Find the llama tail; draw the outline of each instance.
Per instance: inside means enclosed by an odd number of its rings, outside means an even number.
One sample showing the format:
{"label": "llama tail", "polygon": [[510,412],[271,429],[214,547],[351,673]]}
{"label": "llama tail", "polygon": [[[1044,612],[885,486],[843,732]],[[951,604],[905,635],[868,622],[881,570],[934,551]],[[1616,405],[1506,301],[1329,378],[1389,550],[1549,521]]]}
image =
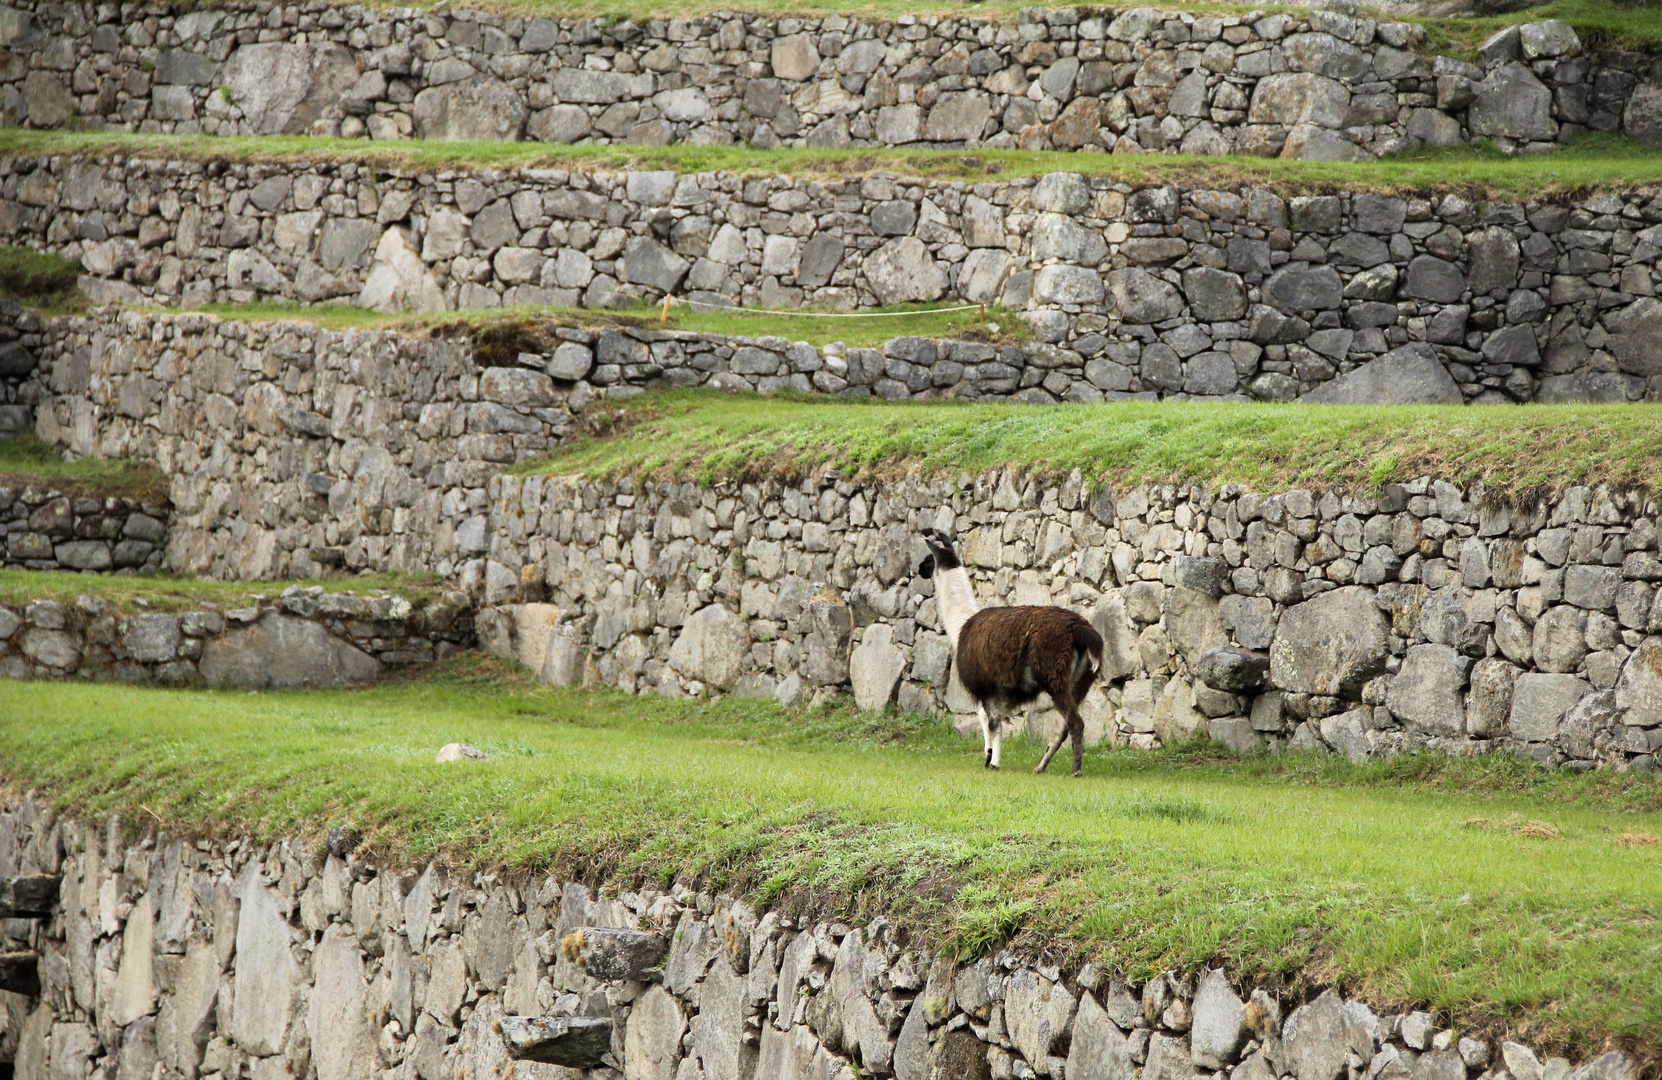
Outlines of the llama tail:
{"label": "llama tail", "polygon": [[1094,659],[1099,667],[1101,666],[1104,643],[1100,634],[1087,622],[1081,621],[1075,624],[1073,631],[1073,641],[1076,654],[1083,653]]}

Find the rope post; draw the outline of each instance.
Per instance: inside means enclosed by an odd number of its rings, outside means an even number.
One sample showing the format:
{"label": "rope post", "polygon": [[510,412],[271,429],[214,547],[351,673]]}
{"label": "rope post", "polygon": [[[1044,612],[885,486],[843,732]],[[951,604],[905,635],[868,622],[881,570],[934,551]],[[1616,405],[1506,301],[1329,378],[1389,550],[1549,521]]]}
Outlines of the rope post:
{"label": "rope post", "polygon": [[666,293],[662,307],[660,323],[667,323],[673,298],[672,294]]}
{"label": "rope post", "polygon": [[984,303],[980,305],[979,310],[978,321],[984,323],[986,320],[986,306]]}

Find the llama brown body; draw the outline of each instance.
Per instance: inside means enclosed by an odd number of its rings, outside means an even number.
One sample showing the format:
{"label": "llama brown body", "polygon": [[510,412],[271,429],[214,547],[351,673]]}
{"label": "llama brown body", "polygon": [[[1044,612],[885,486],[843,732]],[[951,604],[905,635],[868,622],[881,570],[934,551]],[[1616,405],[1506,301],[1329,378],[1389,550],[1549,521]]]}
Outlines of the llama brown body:
{"label": "llama brown body", "polygon": [[1101,666],[1103,640],[1087,619],[1067,609],[1053,606],[1019,606],[981,609],[950,540],[940,532],[924,536],[931,553],[919,570],[924,577],[935,576],[942,617],[955,653],[960,683],[978,702],[983,726],[985,765],[999,768],[1003,718],[1046,692],[1066,722],[1052,739],[1035,771],[1043,772],[1065,738],[1071,738],[1074,776],[1082,770],[1084,722],[1079,708]]}

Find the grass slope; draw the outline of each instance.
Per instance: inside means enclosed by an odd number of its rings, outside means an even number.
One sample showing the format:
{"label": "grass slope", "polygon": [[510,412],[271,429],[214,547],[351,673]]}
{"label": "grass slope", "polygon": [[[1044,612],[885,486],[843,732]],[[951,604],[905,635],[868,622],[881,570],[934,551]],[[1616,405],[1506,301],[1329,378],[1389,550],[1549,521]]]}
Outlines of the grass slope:
{"label": "grass slope", "polygon": [[827,469],[880,478],[913,467],[930,474],[978,472],[1014,464],[1056,474],[1079,468],[1091,482],[1239,483],[1264,492],[1299,486],[1363,489],[1428,475],[1463,484],[1482,480],[1495,497],[1521,499],[1583,483],[1642,488],[1662,482],[1662,411],[1655,406],[1389,407],[1150,402],[1034,407],[1010,404],[888,403],[865,399],[770,398],[675,390],[617,402],[610,436],[575,441],[549,455],[515,467],[516,473],[572,473],[591,476],[642,475],[711,481],[772,475],[791,478]]}
{"label": "grass slope", "polygon": [[85,458],[73,461],[66,460],[60,452],[31,435],[0,439],[0,487],[18,488],[28,486],[96,497],[119,496],[150,502],[165,501],[169,483],[160,472],[152,467],[128,461]]}
{"label": "grass slope", "polygon": [[29,307],[56,314],[78,311],[84,307],[84,299],[75,287],[80,266],[56,255],[40,253],[27,248],[0,245],[0,297],[11,299]]}
{"label": "grass slope", "polygon": [[[629,881],[692,875],[772,904],[855,916],[886,910],[972,954],[1012,938],[1142,974],[1222,960],[1239,976],[1300,987],[1336,981],[1386,1007],[1427,1002],[1470,1026],[1523,1031],[1550,1044],[1662,1046],[1662,990],[1651,976],[1662,939],[1653,904],[1662,884],[1662,785],[1650,777],[1554,774],[1510,760],[1413,759],[1362,768],[1324,757],[1209,762],[1207,753],[1090,752],[1083,780],[1029,774],[1037,747],[1018,741],[1002,774],[983,771],[976,752],[937,721],[832,711],[787,715],[769,702],[696,703],[536,688],[476,661],[440,677],[353,691],[248,695],[77,684],[0,684],[0,775],[15,788],[40,787],[66,808],[96,816],[118,812],[185,832],[274,836],[352,823],[385,860],[452,859]],[[483,747],[492,760],[458,767],[432,764],[435,749],[455,739]]]}
{"label": "grass slope", "polygon": [[424,602],[443,589],[444,583],[434,575],[387,573],[340,579],[306,579],[262,582],[233,582],[177,578],[160,575],[117,575],[85,574],[0,568],[0,603],[19,608],[35,600],[52,600],[66,603],[84,595],[115,604],[124,611],[173,611],[243,607],[278,597],[289,586],[322,586],[330,591],[369,595],[400,594],[414,603]]}
{"label": "grass slope", "polygon": [[[661,304],[638,304],[610,310],[545,307],[512,307],[416,314],[383,314],[346,305],[310,306],[286,303],[213,304],[194,309],[223,318],[252,322],[292,320],[314,323],[329,329],[421,329],[466,324],[483,331],[534,336],[545,325],[600,329],[628,327],[756,338],[775,336],[820,346],[838,340],[851,347],[868,347],[905,335],[1007,342],[1027,341],[1031,336],[1029,325],[1005,308],[986,308],[985,322],[978,310],[939,312],[938,308],[962,306],[953,300],[930,304],[903,304],[865,309],[858,313],[838,313],[809,308],[793,314],[697,309],[678,304],[663,321]],[[177,309],[155,309],[172,314]]]}
{"label": "grass slope", "polygon": [[1508,157],[1487,144],[1417,150],[1397,158],[1353,163],[1323,163],[1247,157],[1200,157],[1056,152],[790,148],[767,151],[744,147],[684,146],[658,148],[478,142],[387,142],[291,136],[251,137],[167,136],[96,132],[79,133],[0,129],[0,156],[117,155],[174,160],[368,162],[389,170],[436,171],[451,168],[667,169],[687,173],[723,171],[745,174],[835,178],[884,171],[928,179],[988,181],[1073,171],[1135,184],[1180,183],[1195,186],[1255,185],[1293,194],[1353,191],[1428,195],[1451,192],[1500,198],[1533,199],[1659,186],[1662,181],[1662,148],[1644,147],[1622,137],[1588,134],[1553,154]]}

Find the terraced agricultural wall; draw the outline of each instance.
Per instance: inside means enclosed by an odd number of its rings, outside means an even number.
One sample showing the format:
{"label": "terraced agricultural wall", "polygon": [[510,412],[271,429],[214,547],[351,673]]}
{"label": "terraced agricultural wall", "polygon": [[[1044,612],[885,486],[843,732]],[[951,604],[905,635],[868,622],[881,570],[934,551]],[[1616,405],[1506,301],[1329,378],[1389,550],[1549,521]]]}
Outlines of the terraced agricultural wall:
{"label": "terraced agricultural wall", "polygon": [[[967,1080],[1039,1076],[1086,1080],[1253,1077],[1332,1080],[1353,1069],[1384,1078],[1634,1080],[1634,1060],[1612,1051],[1576,1068],[1520,1044],[1458,1036],[1424,1012],[1381,1014],[1330,989],[1307,1003],[1236,985],[1218,970],[1193,979],[1161,974],[1140,987],[1092,965],[1066,970],[1006,951],[954,968],[881,916],[863,927],[797,920],[677,883],[667,894],[651,887],[596,896],[587,886],[543,877],[509,884],[493,874],[379,866],[353,854],[349,843],[187,843],[164,834],[125,844],[118,822],[105,829],[53,817],[28,797],[0,811],[0,876],[61,873],[60,901],[48,920],[6,920],[0,942],[38,956],[39,995],[0,994],[0,1054],[18,1080],[90,1076],[315,1076],[322,1080],[484,1080],[509,1074],[539,1080],[836,1080],[892,1076],[899,1080]],[[578,1017],[609,1032],[579,1068],[510,1059],[502,1034],[514,1016]],[[629,930],[629,953],[607,947]],[[664,961],[650,973],[641,955]]]}
{"label": "terraced agricultural wall", "polygon": [[1484,48],[1485,68],[1421,54],[1423,27],[1337,11],[1203,15],[1146,9],[1027,9],[1014,24],[977,18],[783,19],[729,14],[614,24],[592,19],[507,18],[475,12],[417,12],[322,4],[227,3],[135,19],[93,2],[24,1],[0,11],[0,44],[9,50],[0,102],[4,122],[175,133],[306,133],[389,139],[414,137],[576,142],[1007,147],[1265,155],[1346,161],[1421,143],[1448,144],[1479,136],[1539,149],[1591,127],[1662,143],[1662,90],[1652,57],[1609,52],[1587,57],[1569,27],[1552,21],[1512,31]]}
{"label": "terraced agricultural wall", "polygon": [[415,605],[399,596],[364,596],[291,586],[280,596],[257,597],[242,606],[208,605],[191,611],[123,613],[117,605],[85,595],[73,603],[39,600],[13,608],[0,604],[0,679],[67,678],[170,685],[206,684],[244,690],[311,688],[370,683],[388,670],[442,660],[474,644],[471,605],[458,593]]}
{"label": "terraced agricultural wall", "polygon": [[[1242,752],[1263,746],[1327,747],[1360,761],[1424,747],[1459,756],[1511,750],[1547,763],[1654,770],[1662,738],[1662,577],[1654,500],[1577,487],[1544,505],[1512,511],[1442,482],[1389,485],[1376,497],[1159,487],[1089,493],[1079,474],[1054,482],[1002,472],[967,479],[857,484],[839,479],[714,488],[546,477],[493,479],[483,580],[480,644],[526,663],[552,683],[594,682],[672,696],[738,693],[794,703],[851,690],[860,707],[949,711],[967,734],[979,730],[973,702],[956,682],[930,579],[915,576],[927,527],[955,533],[984,603],[1061,604],[1089,614],[1105,641],[1104,678],[1085,700],[1087,736],[1146,748],[1207,734]],[[1027,718],[1028,729],[1047,735],[1057,718],[1049,712]]]}
{"label": "terraced agricultural wall", "polygon": [[[78,258],[87,271],[82,287],[96,299],[129,303],[341,299],[384,310],[540,304],[598,306],[670,292],[709,304],[848,307],[932,300],[1002,303],[1020,312],[1050,349],[1027,354],[1043,374],[1000,391],[1039,390],[1036,400],[1092,400],[1128,394],[1372,402],[1622,401],[1655,398],[1662,375],[1662,301],[1656,297],[1662,201],[1654,192],[1605,193],[1567,202],[1480,202],[1354,194],[1284,198],[1269,190],[1141,187],[1068,173],[986,184],[909,181],[881,174],[835,181],[643,172],[614,175],[546,171],[386,175],[361,165],[241,165],[51,158],[0,162],[0,238]],[[894,397],[948,389],[964,381],[949,370],[917,374],[908,367],[879,388]],[[842,371],[824,390],[879,384]]]}
{"label": "terraced agricultural wall", "polygon": [[165,547],[169,510],[168,506],[117,496],[98,497],[28,484],[0,483],[0,566],[42,570],[90,571],[155,570],[160,567]]}

